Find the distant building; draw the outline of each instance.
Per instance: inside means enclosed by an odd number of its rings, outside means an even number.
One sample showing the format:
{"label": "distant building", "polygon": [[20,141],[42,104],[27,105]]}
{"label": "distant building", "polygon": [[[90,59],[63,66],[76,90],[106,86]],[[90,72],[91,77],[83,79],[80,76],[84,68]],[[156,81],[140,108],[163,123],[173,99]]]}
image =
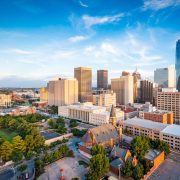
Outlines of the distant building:
{"label": "distant building", "polygon": [[148,102],[153,103],[153,83],[151,81],[147,80],[141,80],[140,83],[140,102],[143,103]]}
{"label": "distant building", "polygon": [[1,94],[0,95],[0,107],[5,107],[6,108],[11,106],[12,99],[12,95],[11,94],[3,93]]}
{"label": "distant building", "polygon": [[172,111],[174,115],[174,121],[176,124],[180,124],[180,92],[172,91],[168,91],[168,89],[164,89],[163,92],[158,92],[157,97],[157,108],[161,110],[163,110]]}
{"label": "distant building", "polygon": [[159,86],[163,88],[172,87],[176,87],[175,73],[175,69],[173,67],[169,67],[167,68],[160,68],[155,70],[154,73],[154,82],[158,84]]}
{"label": "distant building", "polygon": [[48,92],[47,88],[40,88],[40,101],[46,101],[47,103],[48,99]]}
{"label": "distant building", "polygon": [[105,91],[108,87],[108,70],[97,70],[97,89],[105,89]]}
{"label": "distant building", "polygon": [[141,111],[140,114],[140,116],[142,119],[149,120],[156,122],[158,122],[166,124],[173,124],[174,121],[173,116],[173,112],[169,111],[159,110],[157,110],[153,112],[145,112]]}
{"label": "distant building", "polygon": [[[77,104],[66,106],[60,106],[58,109],[58,115],[61,116],[70,118],[79,120],[85,123],[87,123],[97,125],[108,124],[109,122],[110,117],[110,113],[111,112],[107,111],[106,107],[96,106],[95,106],[90,103],[86,103],[82,104]],[[116,110],[116,114],[118,121],[123,120],[124,118],[124,113],[125,112]]]}
{"label": "distant building", "polygon": [[75,79],[63,79],[59,78],[58,80],[49,81],[48,86],[48,105],[53,106],[51,105],[60,106],[68,105],[79,102],[78,101],[78,81]]}
{"label": "distant building", "polygon": [[176,73],[176,78],[177,88],[180,93],[180,38],[176,43],[176,61],[175,65]]}
{"label": "distant building", "polygon": [[152,139],[159,139],[164,141],[168,143],[171,149],[172,148],[178,150],[180,150],[180,127],[179,125],[171,124],[165,124],[157,122],[149,121],[151,120],[146,120],[138,118],[132,118],[121,122],[121,127],[124,129],[122,130],[127,129],[135,136],[143,135],[147,136]]}
{"label": "distant building", "polygon": [[134,102],[133,93],[134,84],[133,81],[133,76],[129,75],[124,75],[126,76],[122,76],[119,78],[111,79],[111,88],[116,94],[116,103],[120,105],[125,105],[129,103],[133,103]]}
{"label": "distant building", "polygon": [[78,98],[79,102],[85,102],[87,100],[87,96],[91,93],[92,89],[92,70],[91,68],[83,67],[79,67],[74,69],[74,79],[75,77],[78,81],[78,92],[79,96]]}
{"label": "distant building", "polygon": [[104,91],[103,93],[99,94],[94,94],[92,95],[93,103],[94,105],[101,106],[106,106],[106,107],[114,105],[115,107],[116,105],[116,93],[115,93],[112,91]]}
{"label": "distant building", "polygon": [[19,106],[19,107],[11,109],[10,112],[8,112],[9,115],[14,116],[24,116],[30,114],[35,114],[36,112],[36,107],[32,106],[34,107],[24,106]]}

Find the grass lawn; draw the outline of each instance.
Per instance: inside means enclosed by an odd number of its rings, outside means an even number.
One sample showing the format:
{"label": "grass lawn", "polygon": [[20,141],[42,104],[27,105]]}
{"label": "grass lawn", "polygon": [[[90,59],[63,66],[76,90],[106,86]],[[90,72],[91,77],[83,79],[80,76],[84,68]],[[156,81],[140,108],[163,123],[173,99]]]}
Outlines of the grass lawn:
{"label": "grass lawn", "polygon": [[0,129],[0,137],[1,137],[6,140],[10,142],[11,142],[14,137],[18,135],[16,132],[12,132],[6,129]]}

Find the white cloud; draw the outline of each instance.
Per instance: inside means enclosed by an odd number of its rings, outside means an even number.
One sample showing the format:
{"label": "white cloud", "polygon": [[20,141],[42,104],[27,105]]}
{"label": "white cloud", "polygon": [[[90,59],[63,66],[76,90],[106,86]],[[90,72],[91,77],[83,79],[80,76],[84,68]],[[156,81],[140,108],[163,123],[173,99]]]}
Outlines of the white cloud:
{"label": "white cloud", "polygon": [[29,55],[33,53],[33,52],[25,50],[13,48],[9,49],[8,49],[3,52],[10,53],[14,53],[20,55]]}
{"label": "white cloud", "polygon": [[164,9],[170,7],[179,6],[180,4],[180,0],[144,0],[144,4],[143,5],[142,10],[149,10],[147,9],[154,10],[159,10]]}
{"label": "white cloud", "polygon": [[69,40],[70,41],[74,43],[86,40],[90,37],[87,36],[72,36],[74,37],[70,37]]}
{"label": "white cloud", "polygon": [[88,5],[84,3],[80,0],[79,3],[82,7],[88,8]]}
{"label": "white cloud", "polygon": [[86,28],[90,28],[92,26],[102,24],[109,23],[118,22],[123,16],[124,18],[124,13],[120,13],[112,16],[107,16],[97,17],[99,16],[93,17],[94,16],[84,15],[82,18],[82,19],[84,23]]}

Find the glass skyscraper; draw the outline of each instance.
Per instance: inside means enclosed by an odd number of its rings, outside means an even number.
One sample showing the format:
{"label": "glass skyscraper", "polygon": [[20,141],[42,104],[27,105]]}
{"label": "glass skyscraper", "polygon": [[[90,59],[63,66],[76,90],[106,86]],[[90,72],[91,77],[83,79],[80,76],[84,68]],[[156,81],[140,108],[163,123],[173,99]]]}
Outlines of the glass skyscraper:
{"label": "glass skyscraper", "polygon": [[176,44],[176,62],[175,66],[176,70],[176,76],[177,82],[176,80],[177,84],[177,88],[180,93],[180,39],[179,39]]}

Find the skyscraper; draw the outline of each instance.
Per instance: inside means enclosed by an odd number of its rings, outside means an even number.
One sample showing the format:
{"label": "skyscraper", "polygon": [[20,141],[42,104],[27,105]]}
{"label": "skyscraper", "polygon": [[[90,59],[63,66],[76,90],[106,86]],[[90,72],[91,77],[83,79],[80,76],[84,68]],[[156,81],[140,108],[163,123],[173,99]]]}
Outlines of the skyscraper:
{"label": "skyscraper", "polygon": [[53,106],[51,105],[60,106],[68,105],[79,102],[78,101],[78,81],[75,79],[63,79],[59,78],[58,80],[49,81],[48,86],[48,105]]}
{"label": "skyscraper", "polygon": [[134,102],[133,93],[133,89],[134,85],[133,80],[133,76],[131,75],[124,75],[126,76],[122,76],[119,78],[111,79],[111,88],[116,94],[116,100],[117,104],[122,105],[127,105],[128,103],[132,103]]}
{"label": "skyscraper", "polygon": [[74,69],[74,77],[78,80],[78,84],[79,98],[78,98],[80,102],[85,102],[87,100],[87,96],[91,93],[92,87],[92,70],[91,68],[83,67],[79,67]]}
{"label": "skyscraper", "polygon": [[108,70],[98,70],[97,73],[97,89],[105,89],[105,91],[108,87]]}
{"label": "skyscraper", "polygon": [[159,68],[154,71],[154,82],[158,84],[160,88],[161,87],[163,88],[172,87],[176,87],[175,80],[176,82],[175,77],[175,69],[173,67],[169,67],[167,68]]}
{"label": "skyscraper", "polygon": [[148,102],[153,103],[153,83],[148,80],[141,80],[140,83],[140,102],[143,103]]}
{"label": "skyscraper", "polygon": [[175,66],[176,72],[176,78],[177,88],[180,93],[180,38],[176,43],[176,62]]}

